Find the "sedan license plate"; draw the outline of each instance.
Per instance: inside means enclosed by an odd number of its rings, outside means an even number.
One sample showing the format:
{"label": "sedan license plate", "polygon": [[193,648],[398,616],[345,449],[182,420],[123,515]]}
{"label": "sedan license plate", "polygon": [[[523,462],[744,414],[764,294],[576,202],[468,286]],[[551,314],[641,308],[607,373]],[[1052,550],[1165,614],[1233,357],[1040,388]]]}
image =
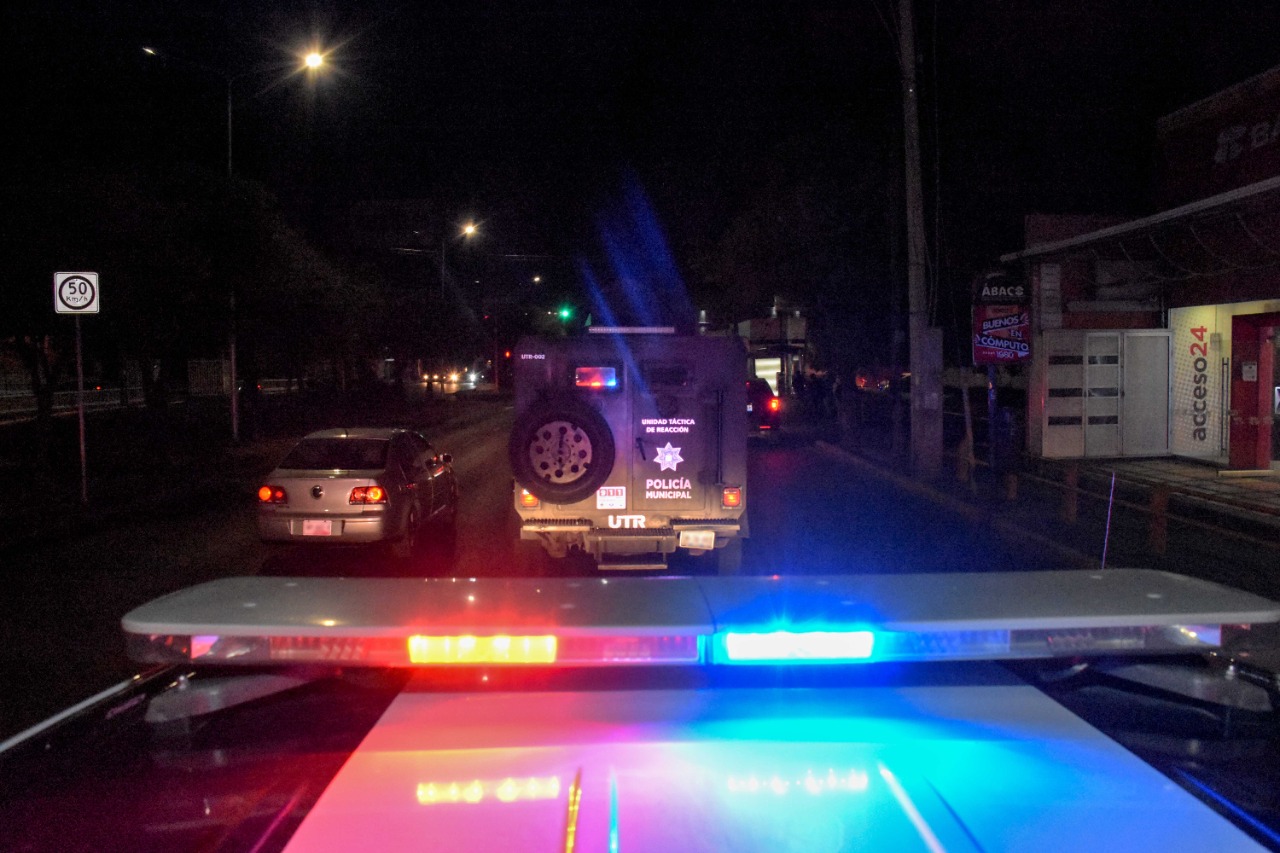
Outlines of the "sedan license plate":
{"label": "sedan license plate", "polygon": [[679,534],[678,545],[682,547],[698,550],[712,550],[715,545],[715,532],[703,530],[682,530]]}
{"label": "sedan license plate", "polygon": [[302,534],[305,536],[333,536],[333,524],[332,520],[324,519],[305,519],[302,523]]}

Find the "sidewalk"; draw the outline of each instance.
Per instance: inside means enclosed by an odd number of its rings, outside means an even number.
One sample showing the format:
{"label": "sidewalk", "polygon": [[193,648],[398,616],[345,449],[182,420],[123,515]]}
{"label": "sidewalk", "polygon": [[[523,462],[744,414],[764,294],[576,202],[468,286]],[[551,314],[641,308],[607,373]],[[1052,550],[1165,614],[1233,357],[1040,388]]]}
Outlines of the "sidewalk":
{"label": "sidewalk", "polygon": [[967,482],[950,470],[930,480],[911,476],[904,462],[851,450],[834,436],[818,437],[818,444],[893,481],[896,487],[921,495],[1006,537],[1021,539],[1090,569],[1104,565],[1154,568],[1198,576],[1280,601],[1280,477],[1219,478],[1215,469],[1190,460],[1163,459],[1115,461],[1034,460],[1017,470],[995,472],[981,466]]}
{"label": "sidewalk", "polygon": [[[1208,527],[1276,548],[1277,571],[1280,575],[1280,472],[1230,472],[1210,463],[1179,457],[1099,459],[1042,459],[1023,457],[1008,460],[995,470],[980,460],[967,479],[963,466],[958,466],[953,448],[947,448],[941,473],[928,483],[941,492],[971,504],[1017,512],[1020,505],[1035,503],[1040,516],[1056,517],[1071,527],[1101,509],[1124,507],[1153,516],[1162,516],[1168,534],[1170,521],[1184,521],[1193,526]],[[907,474],[910,466],[904,448],[895,453],[887,436],[865,431],[855,437],[832,421],[791,424],[791,428],[823,439],[886,470]]]}
{"label": "sidewalk", "polygon": [[[1063,460],[1021,459],[999,471],[980,465],[967,481],[959,475],[952,455],[937,478],[926,479],[910,476],[907,461],[890,453],[884,437],[861,435],[857,446],[833,423],[792,424],[793,432],[815,439],[820,448],[873,470],[901,488],[923,496],[992,530],[993,534],[1025,542],[1029,566],[1040,551],[1052,551],[1058,559],[1094,570],[1104,566],[1158,569],[1220,583],[1280,602],[1280,474],[1244,476],[1221,472],[1211,464],[1180,458]],[[1280,625],[1258,625],[1228,646],[1232,657],[1273,674],[1280,674]]]}
{"label": "sidewalk", "polygon": [[[1189,459],[1163,457],[1147,459],[1073,460],[1083,469],[1109,476],[1113,471],[1119,479],[1151,485],[1164,485],[1179,494],[1231,509],[1272,516],[1280,527],[1280,470],[1269,474],[1239,473],[1223,470],[1212,464]],[[1062,466],[1069,463],[1060,459],[1056,464]]]}

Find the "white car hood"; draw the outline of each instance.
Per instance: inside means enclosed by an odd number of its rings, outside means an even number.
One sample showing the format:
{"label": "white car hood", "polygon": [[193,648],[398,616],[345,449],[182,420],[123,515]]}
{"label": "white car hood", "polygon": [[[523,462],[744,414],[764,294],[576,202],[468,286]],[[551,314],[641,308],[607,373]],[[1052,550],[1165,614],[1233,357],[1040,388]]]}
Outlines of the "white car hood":
{"label": "white car hood", "polygon": [[964,676],[933,683],[839,688],[740,688],[538,692],[432,693],[429,685],[413,683],[398,697],[321,797],[286,849],[292,853],[359,849],[469,851],[689,851],[992,850],[1063,851],[1135,849],[1186,851],[1263,849],[1173,782],[1037,690],[992,663],[963,666]]}

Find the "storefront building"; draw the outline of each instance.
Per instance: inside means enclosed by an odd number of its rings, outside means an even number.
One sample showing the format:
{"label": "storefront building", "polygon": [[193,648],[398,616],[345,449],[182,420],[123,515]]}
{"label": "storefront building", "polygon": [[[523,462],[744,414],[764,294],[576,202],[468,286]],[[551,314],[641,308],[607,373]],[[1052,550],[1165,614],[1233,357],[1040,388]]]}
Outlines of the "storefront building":
{"label": "storefront building", "polygon": [[1028,216],[1026,223],[1026,249],[1003,256],[1000,261],[1030,284],[1032,347],[1027,415],[1029,452],[1049,458],[1125,457],[1175,455],[1199,459],[1238,471],[1280,468],[1280,215],[1280,66],[1161,119],[1157,127],[1158,200],[1166,209],[1136,221],[1119,221],[1102,217]]}

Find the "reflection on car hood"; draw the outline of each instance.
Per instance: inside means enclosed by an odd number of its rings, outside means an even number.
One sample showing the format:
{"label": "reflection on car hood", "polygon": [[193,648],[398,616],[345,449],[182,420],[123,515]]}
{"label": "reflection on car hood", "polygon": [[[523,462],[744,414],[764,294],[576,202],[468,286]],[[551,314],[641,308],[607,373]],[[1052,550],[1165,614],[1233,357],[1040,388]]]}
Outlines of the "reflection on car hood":
{"label": "reflection on car hood", "polygon": [[963,681],[948,682],[948,668],[935,669],[935,683],[826,689],[740,689],[437,693],[423,676],[396,699],[322,796],[287,847],[287,851],[396,850],[760,851],[1097,849],[1260,850],[1245,835],[1146,764],[1039,692],[992,664],[973,664]]}

